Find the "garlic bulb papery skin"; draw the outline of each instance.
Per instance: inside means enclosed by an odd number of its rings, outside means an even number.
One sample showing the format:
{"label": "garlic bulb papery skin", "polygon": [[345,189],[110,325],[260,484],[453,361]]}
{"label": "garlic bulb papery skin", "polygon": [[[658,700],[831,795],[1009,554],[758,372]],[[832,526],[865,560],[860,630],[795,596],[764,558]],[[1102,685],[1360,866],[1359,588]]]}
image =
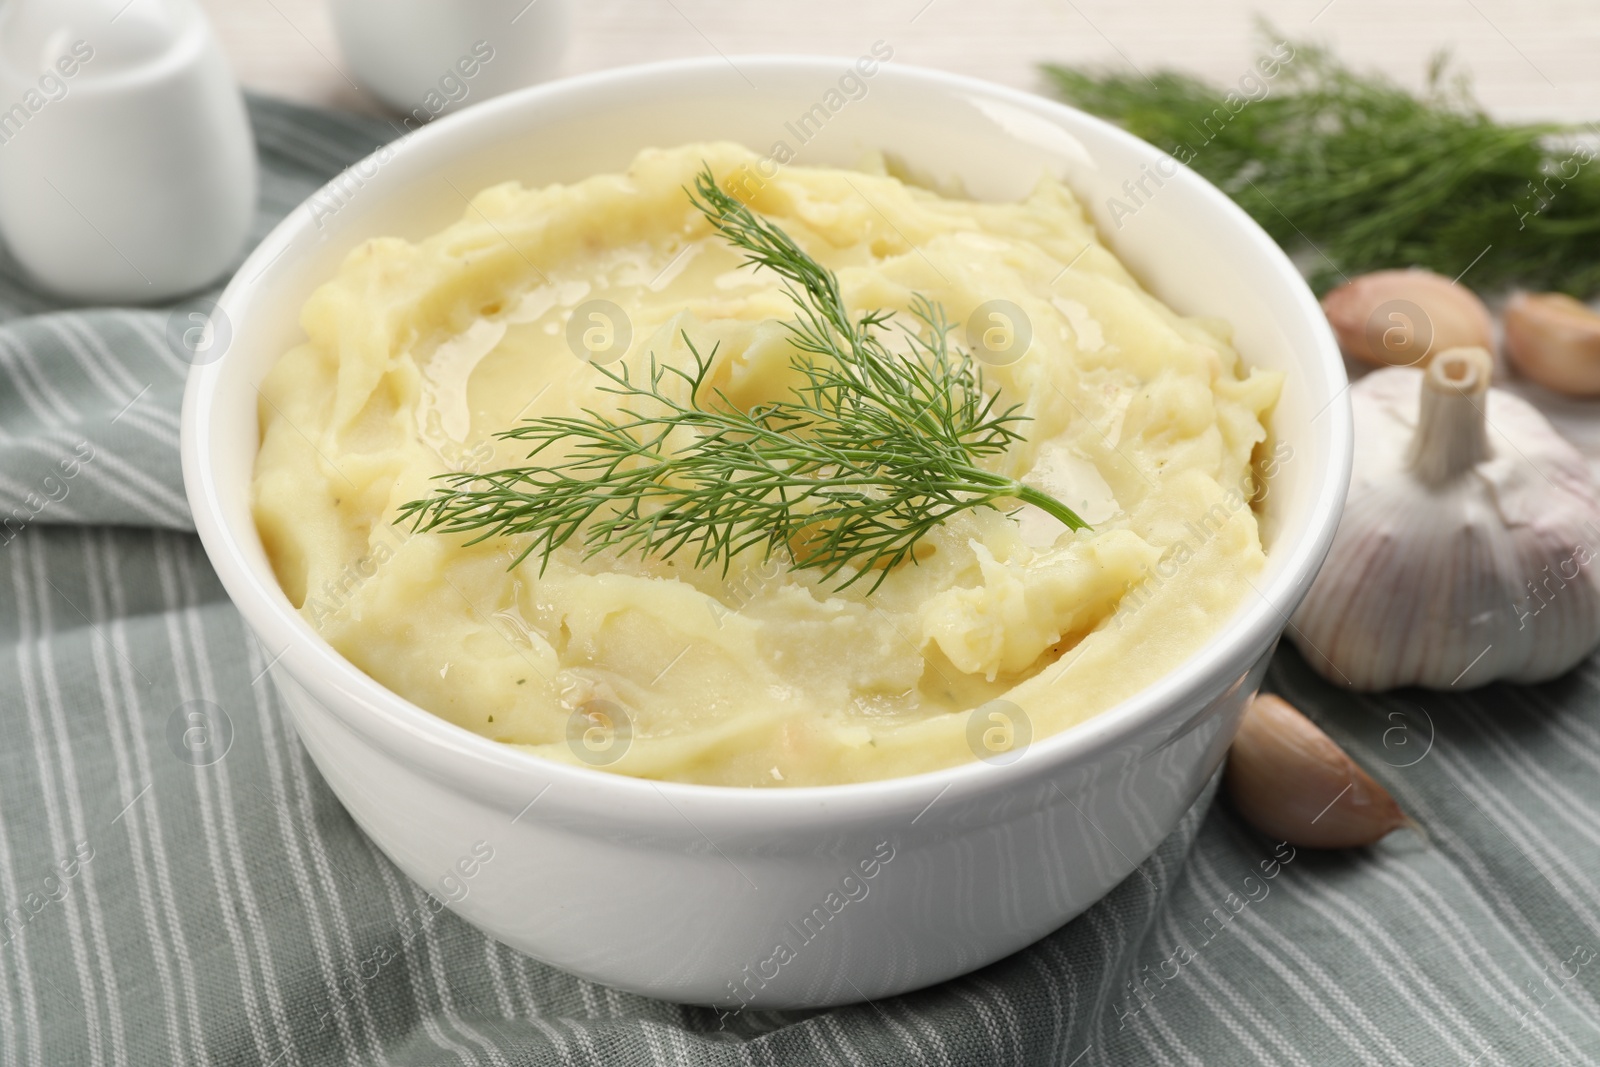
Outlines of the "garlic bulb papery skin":
{"label": "garlic bulb papery skin", "polygon": [[1346,509],[1329,555],[1288,632],[1311,666],[1331,681],[1366,691],[1413,685],[1442,689],[1476,687],[1498,678],[1531,683],[1556,677],[1578,662],[1600,641],[1600,584],[1592,558],[1600,553],[1600,495],[1581,455],[1527,401],[1489,386],[1493,358],[1482,348],[1457,348],[1438,354],[1426,369],[1379,369],[1351,386],[1356,448]]}

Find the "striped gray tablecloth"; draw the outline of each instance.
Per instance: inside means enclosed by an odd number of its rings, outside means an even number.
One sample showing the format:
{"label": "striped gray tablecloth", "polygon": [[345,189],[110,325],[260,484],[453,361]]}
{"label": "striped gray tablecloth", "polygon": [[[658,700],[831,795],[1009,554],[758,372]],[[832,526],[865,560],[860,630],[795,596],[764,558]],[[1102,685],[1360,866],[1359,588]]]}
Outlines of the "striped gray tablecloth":
{"label": "striped gray tablecloth", "polygon": [[[1600,1064],[1600,669],[1593,661],[1549,686],[1358,698],[1319,682],[1290,650],[1279,653],[1267,684],[1316,717],[1394,792],[1427,833],[1400,832],[1371,850],[1322,856],[1264,841],[1208,794],[1154,857],[1089,913],[1016,956],[949,984],[885,1002],[820,1012],[745,1012],[720,1030],[717,1013],[614,992],[516,955],[444,911],[434,911],[353,825],[294,739],[261,650],[246,633],[191,532],[176,455],[183,365],[166,347],[167,310],[65,309],[21,284],[10,263],[0,263],[0,921],[0,1064],[876,1064],[1302,1064]],[[393,133],[385,124],[254,99],[251,108],[265,173],[257,237],[313,189]],[[226,756],[200,767],[182,738],[196,708],[226,715]]]}

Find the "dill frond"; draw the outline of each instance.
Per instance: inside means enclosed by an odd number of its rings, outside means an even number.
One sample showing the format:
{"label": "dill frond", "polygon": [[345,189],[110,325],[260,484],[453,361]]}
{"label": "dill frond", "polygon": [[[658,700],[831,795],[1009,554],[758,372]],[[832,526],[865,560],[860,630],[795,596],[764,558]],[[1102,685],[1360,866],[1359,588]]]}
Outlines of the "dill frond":
{"label": "dill frond", "polygon": [[1452,278],[1470,270],[1465,283],[1484,292],[1515,285],[1564,291],[1585,298],[1600,289],[1600,170],[1592,140],[1597,127],[1498,123],[1478,107],[1463,76],[1450,77],[1444,56],[1434,58],[1426,91],[1416,96],[1382,75],[1354,72],[1318,46],[1294,41],[1294,53],[1262,96],[1238,107],[1239,91],[1170,71],[1144,76],[1046,65],[1043,72],[1061,99],[1119,124],[1178,158],[1226,191],[1281,245],[1307,264],[1313,286],[1320,292],[1350,276],[1378,269],[1419,265]]}
{"label": "dill frond", "polygon": [[1055,498],[983,466],[1022,439],[1019,406],[1001,408],[968,354],[950,349],[944,310],[919,294],[910,311],[918,327],[901,327],[912,349],[910,356],[892,354],[879,338],[894,316],[880,309],[850,316],[835,278],[786,234],[718,187],[708,168],[699,175],[689,200],[747,260],[781,275],[798,314],[790,323],[794,367],[804,380],[792,396],[741,410],[707,382],[716,350],[703,354],[684,333],[693,364],[687,369],[661,363],[652,355],[642,377],[600,365],[601,391],[623,398],[615,416],[586,408],[581,415],[532,418],[497,437],[530,443],[529,461],[560,445],[565,457],[552,464],[440,475],[447,487],[400,507],[400,517],[422,530],[478,532],[468,545],[499,535],[528,537],[512,566],[535,554],[547,565],[551,553],[577,538],[588,558],[607,550],[665,557],[687,552],[697,567],[727,570],[735,556],[751,548],[782,556],[846,587],[871,574],[873,591],[928,533],[960,511],[1007,502],[1033,503],[1075,530],[1087,524]]}

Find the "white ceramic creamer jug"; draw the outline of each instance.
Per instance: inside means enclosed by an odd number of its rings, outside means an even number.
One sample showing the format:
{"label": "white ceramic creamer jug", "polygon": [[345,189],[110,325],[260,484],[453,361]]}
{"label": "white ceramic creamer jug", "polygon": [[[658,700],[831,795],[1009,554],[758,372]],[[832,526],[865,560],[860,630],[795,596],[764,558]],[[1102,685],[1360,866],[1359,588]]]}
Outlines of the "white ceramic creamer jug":
{"label": "white ceramic creamer jug", "polygon": [[241,93],[208,22],[193,0],[10,0],[0,8],[0,231],[14,256],[38,285],[70,300],[145,303],[193,291],[216,279],[236,257],[254,216],[257,197],[257,160]]}

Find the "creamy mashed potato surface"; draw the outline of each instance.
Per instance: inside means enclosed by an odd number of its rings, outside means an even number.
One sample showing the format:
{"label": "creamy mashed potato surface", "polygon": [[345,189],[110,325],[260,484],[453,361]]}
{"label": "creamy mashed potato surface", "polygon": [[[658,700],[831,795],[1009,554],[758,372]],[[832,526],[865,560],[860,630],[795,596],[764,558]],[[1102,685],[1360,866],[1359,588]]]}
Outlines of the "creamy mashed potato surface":
{"label": "creamy mashed potato surface", "polygon": [[[812,785],[909,775],[1015,747],[1091,718],[1170,671],[1227,623],[1265,561],[1252,505],[1267,452],[1263,421],[1279,394],[1279,375],[1243,367],[1221,322],[1180,317],[1145,292],[1098,239],[1069,190],[1046,178],[1023,203],[993,204],[946,198],[897,180],[878,159],[855,171],[786,167],[762,181],[752,152],[728,143],[642,152],[628,171],[535,190],[508,183],[480,192],[460,221],[420,243],[377,238],[356,249],[302,312],[308,340],[285,354],[261,385],[261,446],[254,479],[254,517],[283,589],[332,646],[385,686],[463,728],[553,758],[651,778],[746,786]],[[1074,533],[1040,511],[971,510],[947,522],[871,594],[867,580],[845,589],[752,551],[721,570],[695,570],[685,558],[584,557],[578,544],[507,570],[521,541],[414,532],[395,524],[398,506],[431,493],[435,474],[519,465],[526,447],[492,436],[528,417],[608,408],[601,377],[567,342],[573,310],[599,298],[623,308],[632,327],[625,363],[637,372],[650,356],[687,366],[684,332],[717,357],[711,380],[739,405],[786,395],[794,382],[785,328],[795,309],[772,273],[749,268],[691,205],[684,191],[705,160],[722,182],[836,273],[851,308],[906,310],[916,292],[942,303],[964,347],[967,318],[987,300],[1008,300],[1025,310],[1033,337],[1020,360],[984,369],[986,384],[1033,419],[998,469],[1053,493],[1093,526]],[[610,322],[590,317],[591,344],[605,347]]]}

